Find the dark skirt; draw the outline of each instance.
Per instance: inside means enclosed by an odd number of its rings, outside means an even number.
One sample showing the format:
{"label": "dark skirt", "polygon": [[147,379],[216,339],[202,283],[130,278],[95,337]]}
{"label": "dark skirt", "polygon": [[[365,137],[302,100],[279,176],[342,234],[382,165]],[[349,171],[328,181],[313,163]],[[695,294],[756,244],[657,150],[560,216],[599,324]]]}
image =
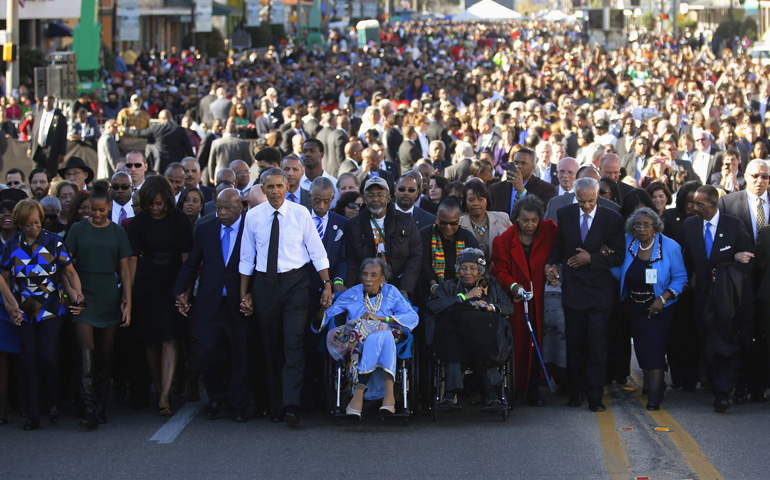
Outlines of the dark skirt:
{"label": "dark skirt", "polygon": [[666,369],[665,353],[674,310],[674,306],[670,304],[665,307],[661,313],[648,318],[648,305],[635,303],[631,299],[627,298],[624,303],[630,321],[635,351],[639,365],[643,370]]}

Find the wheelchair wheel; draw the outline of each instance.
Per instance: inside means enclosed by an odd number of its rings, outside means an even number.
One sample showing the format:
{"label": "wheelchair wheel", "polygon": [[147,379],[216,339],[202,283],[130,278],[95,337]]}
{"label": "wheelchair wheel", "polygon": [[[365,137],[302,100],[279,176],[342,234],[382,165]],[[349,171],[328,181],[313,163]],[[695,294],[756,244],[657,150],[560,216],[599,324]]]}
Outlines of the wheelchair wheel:
{"label": "wheelchair wheel", "polygon": [[441,368],[439,359],[434,355],[431,362],[432,366],[431,370],[432,372],[432,383],[433,387],[432,392],[432,418],[435,423],[438,419],[438,413],[440,402],[440,387],[441,383],[440,374]]}

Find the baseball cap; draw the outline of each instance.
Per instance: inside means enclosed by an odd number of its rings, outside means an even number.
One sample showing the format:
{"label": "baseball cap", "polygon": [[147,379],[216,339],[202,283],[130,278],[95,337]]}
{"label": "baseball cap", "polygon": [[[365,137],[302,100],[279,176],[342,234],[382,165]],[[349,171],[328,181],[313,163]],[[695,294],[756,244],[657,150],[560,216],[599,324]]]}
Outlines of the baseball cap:
{"label": "baseball cap", "polygon": [[373,186],[377,186],[383,189],[387,192],[390,193],[389,187],[387,183],[383,178],[379,177],[371,177],[365,184],[364,191],[366,191]]}

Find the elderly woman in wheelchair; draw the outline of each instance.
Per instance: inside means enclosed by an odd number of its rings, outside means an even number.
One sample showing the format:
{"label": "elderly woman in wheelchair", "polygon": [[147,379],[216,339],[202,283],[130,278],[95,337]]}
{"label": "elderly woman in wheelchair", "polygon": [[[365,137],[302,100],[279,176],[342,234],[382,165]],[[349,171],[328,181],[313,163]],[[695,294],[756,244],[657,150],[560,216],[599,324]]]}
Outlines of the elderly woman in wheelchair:
{"label": "elderly woman in wheelchair", "polygon": [[384,393],[380,413],[386,415],[395,413],[394,382],[398,350],[397,344],[407,340],[411,330],[417,326],[419,319],[410,302],[392,285],[386,283],[390,269],[381,258],[369,258],[362,262],[360,271],[361,283],[343,292],[325,312],[324,325],[339,314],[346,314],[347,322],[343,325],[331,329],[327,335],[327,348],[331,356],[337,360],[349,363],[348,375],[353,386],[353,396],[346,409],[346,415],[361,418],[365,390],[371,379],[370,388],[382,387]]}
{"label": "elderly woman in wheelchair", "polygon": [[510,327],[505,318],[513,313],[513,306],[510,299],[494,278],[485,276],[486,262],[482,251],[475,248],[465,248],[457,257],[457,279],[443,281],[428,300],[428,308],[436,318],[436,330],[433,342],[437,358],[444,364],[445,384],[441,406],[450,406],[456,404],[456,394],[463,389],[463,367],[468,364],[480,377],[486,399],[485,407],[497,408],[503,406],[498,393],[502,378],[498,367],[510,361],[512,353],[512,337]]}

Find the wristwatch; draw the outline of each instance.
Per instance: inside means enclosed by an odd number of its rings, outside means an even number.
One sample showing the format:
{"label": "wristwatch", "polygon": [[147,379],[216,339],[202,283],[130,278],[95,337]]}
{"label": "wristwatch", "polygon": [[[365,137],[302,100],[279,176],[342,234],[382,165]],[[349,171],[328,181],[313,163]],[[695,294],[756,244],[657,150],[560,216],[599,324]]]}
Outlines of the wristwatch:
{"label": "wristwatch", "polygon": [[327,279],[322,281],[324,285],[329,284],[333,283],[332,282],[332,280]]}
{"label": "wristwatch", "polygon": [[664,307],[666,305],[667,301],[663,296],[662,294],[659,298],[661,301]]}

